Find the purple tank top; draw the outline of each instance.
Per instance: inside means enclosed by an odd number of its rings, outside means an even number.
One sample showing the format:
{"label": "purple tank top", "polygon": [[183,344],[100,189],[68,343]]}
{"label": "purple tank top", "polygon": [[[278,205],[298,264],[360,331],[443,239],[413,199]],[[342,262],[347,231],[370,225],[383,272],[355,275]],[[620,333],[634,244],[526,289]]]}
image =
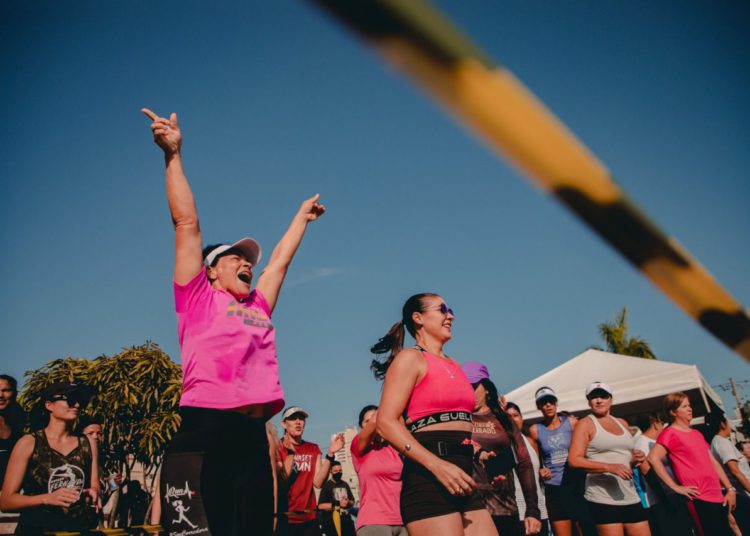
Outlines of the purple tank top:
{"label": "purple tank top", "polygon": [[547,429],[541,422],[537,424],[538,441],[542,457],[543,465],[551,471],[553,477],[544,484],[559,486],[562,482],[564,470],[567,463],[568,453],[572,437],[572,427],[567,416],[560,416],[561,423],[558,428],[551,430]]}

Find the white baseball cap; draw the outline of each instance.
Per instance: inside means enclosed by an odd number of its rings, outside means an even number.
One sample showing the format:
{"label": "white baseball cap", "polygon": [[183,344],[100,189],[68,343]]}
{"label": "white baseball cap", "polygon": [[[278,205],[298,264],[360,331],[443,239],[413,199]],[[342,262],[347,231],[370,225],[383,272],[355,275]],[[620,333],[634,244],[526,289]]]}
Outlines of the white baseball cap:
{"label": "white baseball cap", "polygon": [[545,386],[537,390],[535,394],[535,400],[537,403],[541,400],[545,398],[554,398],[556,402],[558,399],[553,389]]}
{"label": "white baseball cap", "polygon": [[252,238],[246,237],[230,245],[226,245],[226,244],[218,246],[209,252],[204,259],[204,265],[208,267],[212,266],[217,257],[222,254],[231,249],[239,250],[248,261],[255,267],[260,260],[262,252],[259,243]]}
{"label": "white baseball cap", "polygon": [[293,414],[299,414],[303,415],[305,419],[309,417],[309,414],[302,408],[298,406],[291,406],[285,410],[282,414],[282,421],[289,419]]}
{"label": "white baseball cap", "polygon": [[588,398],[590,394],[597,390],[605,392],[611,396],[613,395],[612,389],[605,382],[595,381],[588,386],[585,393],[587,398]]}

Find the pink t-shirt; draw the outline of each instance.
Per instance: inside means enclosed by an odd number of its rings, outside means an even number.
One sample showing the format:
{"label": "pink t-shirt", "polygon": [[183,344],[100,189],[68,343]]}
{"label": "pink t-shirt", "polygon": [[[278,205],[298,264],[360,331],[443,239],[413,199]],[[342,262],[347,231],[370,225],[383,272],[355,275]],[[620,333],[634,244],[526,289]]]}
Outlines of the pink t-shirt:
{"label": "pink t-shirt", "polygon": [[186,285],[174,284],[175,304],[178,320],[178,333],[183,371],[183,390],[180,405],[206,408],[229,409],[254,404],[266,404],[268,417],[277,414],[284,407],[284,395],[279,380],[274,327],[271,321],[269,307],[263,295],[256,289],[240,303],[228,292],[211,288],[204,268]]}
{"label": "pink t-shirt", "polygon": [[400,513],[401,474],[403,467],[403,462],[398,452],[389,445],[373,445],[363,454],[358,450],[358,434],[352,441],[350,448],[354,467],[359,479],[361,493],[360,508],[357,518],[356,529],[369,525],[403,525]]}
{"label": "pink t-shirt", "polygon": [[705,502],[720,503],[724,501],[719,478],[711,461],[709,446],[700,432],[696,430],[685,431],[669,426],[662,431],[657,439],[657,443],[662,445],[667,451],[672,469],[679,483],[684,486],[696,486],[700,494],[697,498]]}

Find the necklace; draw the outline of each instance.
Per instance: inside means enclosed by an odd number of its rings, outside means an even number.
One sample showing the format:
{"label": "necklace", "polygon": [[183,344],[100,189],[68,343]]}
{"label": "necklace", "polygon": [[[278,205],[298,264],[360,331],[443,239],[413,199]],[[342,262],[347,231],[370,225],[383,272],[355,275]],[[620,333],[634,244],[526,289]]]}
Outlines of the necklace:
{"label": "necklace", "polygon": [[449,359],[447,358],[443,358],[429,351],[423,347],[417,344],[415,348],[421,351],[428,353],[437,357],[440,361],[441,365],[449,376],[451,380],[455,380],[455,376],[454,372],[447,367],[443,361],[443,359]]}

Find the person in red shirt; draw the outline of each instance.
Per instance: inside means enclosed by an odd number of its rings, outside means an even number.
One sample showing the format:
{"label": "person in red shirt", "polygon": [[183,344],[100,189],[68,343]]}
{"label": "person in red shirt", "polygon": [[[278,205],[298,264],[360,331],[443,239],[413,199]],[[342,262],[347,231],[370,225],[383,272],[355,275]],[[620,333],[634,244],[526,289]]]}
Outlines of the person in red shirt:
{"label": "person in red shirt", "polygon": [[288,500],[288,508],[289,512],[304,511],[300,514],[288,514],[288,536],[319,536],[320,532],[316,513],[317,504],[313,488],[320,489],[327,477],[332,463],[335,459],[333,455],[345,446],[343,434],[338,434],[331,439],[326,456],[322,457],[321,449],[317,444],[304,441],[302,438],[308,413],[299,406],[291,406],[282,413],[282,423],[285,433],[280,445],[279,454],[280,469],[289,483]]}

